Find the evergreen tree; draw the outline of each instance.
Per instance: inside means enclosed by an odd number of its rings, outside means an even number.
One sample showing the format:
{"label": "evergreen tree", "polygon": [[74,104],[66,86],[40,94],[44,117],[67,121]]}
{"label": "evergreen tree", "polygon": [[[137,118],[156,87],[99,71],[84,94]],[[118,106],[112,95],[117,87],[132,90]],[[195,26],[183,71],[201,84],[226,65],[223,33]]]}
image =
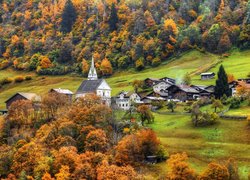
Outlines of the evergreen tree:
{"label": "evergreen tree", "polygon": [[220,98],[225,94],[226,96],[230,96],[230,91],[228,81],[227,75],[224,69],[223,65],[221,65],[219,69],[218,75],[218,79],[216,81],[215,92],[215,96],[216,98]]}
{"label": "evergreen tree", "polygon": [[118,17],[116,8],[114,3],[112,3],[111,12],[111,14],[109,19],[109,23],[110,31],[112,31],[112,32],[116,30],[117,30]]}
{"label": "evergreen tree", "polygon": [[72,27],[75,22],[77,17],[76,10],[72,2],[70,1],[72,0],[67,0],[67,2],[66,3],[62,14],[61,29],[62,32],[67,33],[71,31],[72,29]]}

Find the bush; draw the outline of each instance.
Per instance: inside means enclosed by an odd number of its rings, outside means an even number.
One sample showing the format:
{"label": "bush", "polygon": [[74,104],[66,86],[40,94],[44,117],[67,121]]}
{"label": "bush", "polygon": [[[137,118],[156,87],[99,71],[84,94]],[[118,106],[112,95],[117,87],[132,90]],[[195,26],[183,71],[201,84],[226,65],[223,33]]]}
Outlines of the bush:
{"label": "bush", "polygon": [[234,97],[233,97],[229,99],[230,105],[230,109],[236,109],[240,107],[241,102],[240,98]]}
{"label": "bush", "polygon": [[204,112],[205,113],[200,113],[200,114],[196,116],[192,116],[192,121],[195,126],[206,126],[216,124],[219,118],[218,114],[214,113]]}
{"label": "bush", "polygon": [[5,78],[1,80],[0,84],[2,85],[9,84],[13,82],[13,79],[11,78]]}
{"label": "bush", "polygon": [[4,60],[0,62],[0,70],[5,69],[10,65],[9,61],[8,60]]}
{"label": "bush", "polygon": [[32,76],[29,76],[29,75],[25,77],[26,82],[27,81],[32,80]]}
{"label": "bush", "polygon": [[19,76],[15,78],[15,82],[18,83],[23,82],[24,81],[24,77],[23,76]]}

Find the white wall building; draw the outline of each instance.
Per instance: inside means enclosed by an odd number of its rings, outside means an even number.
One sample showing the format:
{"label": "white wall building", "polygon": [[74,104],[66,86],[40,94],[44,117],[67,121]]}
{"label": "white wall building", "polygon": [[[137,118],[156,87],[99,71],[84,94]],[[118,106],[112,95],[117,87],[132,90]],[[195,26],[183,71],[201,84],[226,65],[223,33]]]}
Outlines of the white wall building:
{"label": "white wall building", "polygon": [[76,98],[82,97],[90,93],[94,93],[99,96],[100,96],[104,103],[109,106],[111,105],[111,90],[112,90],[108,84],[104,79],[98,79],[97,73],[94,64],[94,60],[92,57],[92,61],[88,76],[88,79],[83,81],[76,93]]}
{"label": "white wall building", "polygon": [[116,96],[115,101],[116,104],[119,109],[126,110],[128,110],[132,107],[130,106],[134,103],[137,104],[144,103],[141,100],[141,98],[137,93],[133,92],[127,92],[123,91],[121,92]]}

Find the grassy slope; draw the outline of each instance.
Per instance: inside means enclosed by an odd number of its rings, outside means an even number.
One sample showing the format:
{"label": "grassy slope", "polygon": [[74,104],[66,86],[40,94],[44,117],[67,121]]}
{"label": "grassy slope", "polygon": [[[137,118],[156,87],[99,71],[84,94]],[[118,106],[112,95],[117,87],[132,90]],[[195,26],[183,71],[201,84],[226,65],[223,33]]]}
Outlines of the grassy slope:
{"label": "grassy slope", "polygon": [[[190,157],[190,162],[192,166],[200,172],[205,168],[208,163],[214,160],[224,160],[232,157],[236,159],[239,165],[240,169],[240,174],[242,179],[246,179],[247,175],[250,170],[250,138],[249,129],[246,129],[246,122],[238,121],[231,121],[221,120],[219,124],[214,126],[203,128],[194,128],[191,123],[189,116],[177,115],[163,115],[155,114],[155,124],[150,125],[157,133],[161,141],[166,147],[170,154],[180,152],[187,152]],[[166,168],[165,163],[161,164]]]}
{"label": "grassy slope", "polygon": [[[118,73],[107,79],[113,90],[112,92],[113,96],[122,90],[132,90],[131,83],[134,79],[144,79],[148,77],[160,78],[161,77],[168,76],[180,80],[183,75],[188,72],[194,74],[208,68],[213,64],[215,64],[219,61],[219,57],[210,53],[204,54],[196,51],[192,51],[187,53],[183,56],[179,58],[172,60],[168,62],[164,62],[161,66],[154,68],[147,69],[143,71],[139,72],[131,71],[126,71]],[[0,109],[4,108],[4,101],[12,95],[17,92],[35,92],[41,94],[46,93],[49,89],[54,88],[67,88],[75,92],[79,86],[83,78],[79,77],[65,76],[52,76],[41,77],[34,75],[33,80],[29,82],[25,82],[18,84],[14,84],[6,86],[0,90]],[[223,59],[223,63],[228,73],[233,73],[237,78],[246,76],[250,70],[250,51],[246,51],[242,52],[234,51],[230,57]],[[9,70],[0,71],[0,79],[7,77],[11,77],[13,78],[19,75],[33,74],[31,73],[19,72]],[[192,83],[197,84],[214,84],[214,80],[201,81],[198,75],[192,77]],[[217,66],[208,71],[218,72],[219,64]]]}

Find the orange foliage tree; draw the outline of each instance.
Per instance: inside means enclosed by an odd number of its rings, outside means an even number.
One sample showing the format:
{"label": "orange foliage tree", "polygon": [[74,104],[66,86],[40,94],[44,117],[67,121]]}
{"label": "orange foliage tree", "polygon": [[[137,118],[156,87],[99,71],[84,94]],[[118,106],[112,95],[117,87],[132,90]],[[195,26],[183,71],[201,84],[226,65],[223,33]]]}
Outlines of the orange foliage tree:
{"label": "orange foliage tree", "polygon": [[110,61],[106,58],[104,59],[103,59],[101,63],[101,68],[100,66],[102,75],[106,76],[111,75],[112,75],[113,71],[112,65],[111,65]]}
{"label": "orange foliage tree", "polygon": [[211,163],[209,163],[207,169],[201,174],[200,178],[201,180],[214,179],[229,179],[229,173],[227,167],[226,167],[223,165],[213,162]]}
{"label": "orange foliage tree", "polygon": [[93,131],[90,131],[88,134],[86,138],[86,142],[85,149],[90,151],[97,152],[105,152],[107,148],[107,139],[106,134],[103,130],[99,129]]}
{"label": "orange foliage tree", "polygon": [[169,156],[171,157],[167,160],[167,164],[170,169],[170,170],[167,175],[166,179],[172,180],[176,179],[189,180],[196,179],[196,176],[194,170],[190,168],[188,163],[186,162],[188,159],[188,157],[186,153],[178,154],[180,153],[173,155]]}

